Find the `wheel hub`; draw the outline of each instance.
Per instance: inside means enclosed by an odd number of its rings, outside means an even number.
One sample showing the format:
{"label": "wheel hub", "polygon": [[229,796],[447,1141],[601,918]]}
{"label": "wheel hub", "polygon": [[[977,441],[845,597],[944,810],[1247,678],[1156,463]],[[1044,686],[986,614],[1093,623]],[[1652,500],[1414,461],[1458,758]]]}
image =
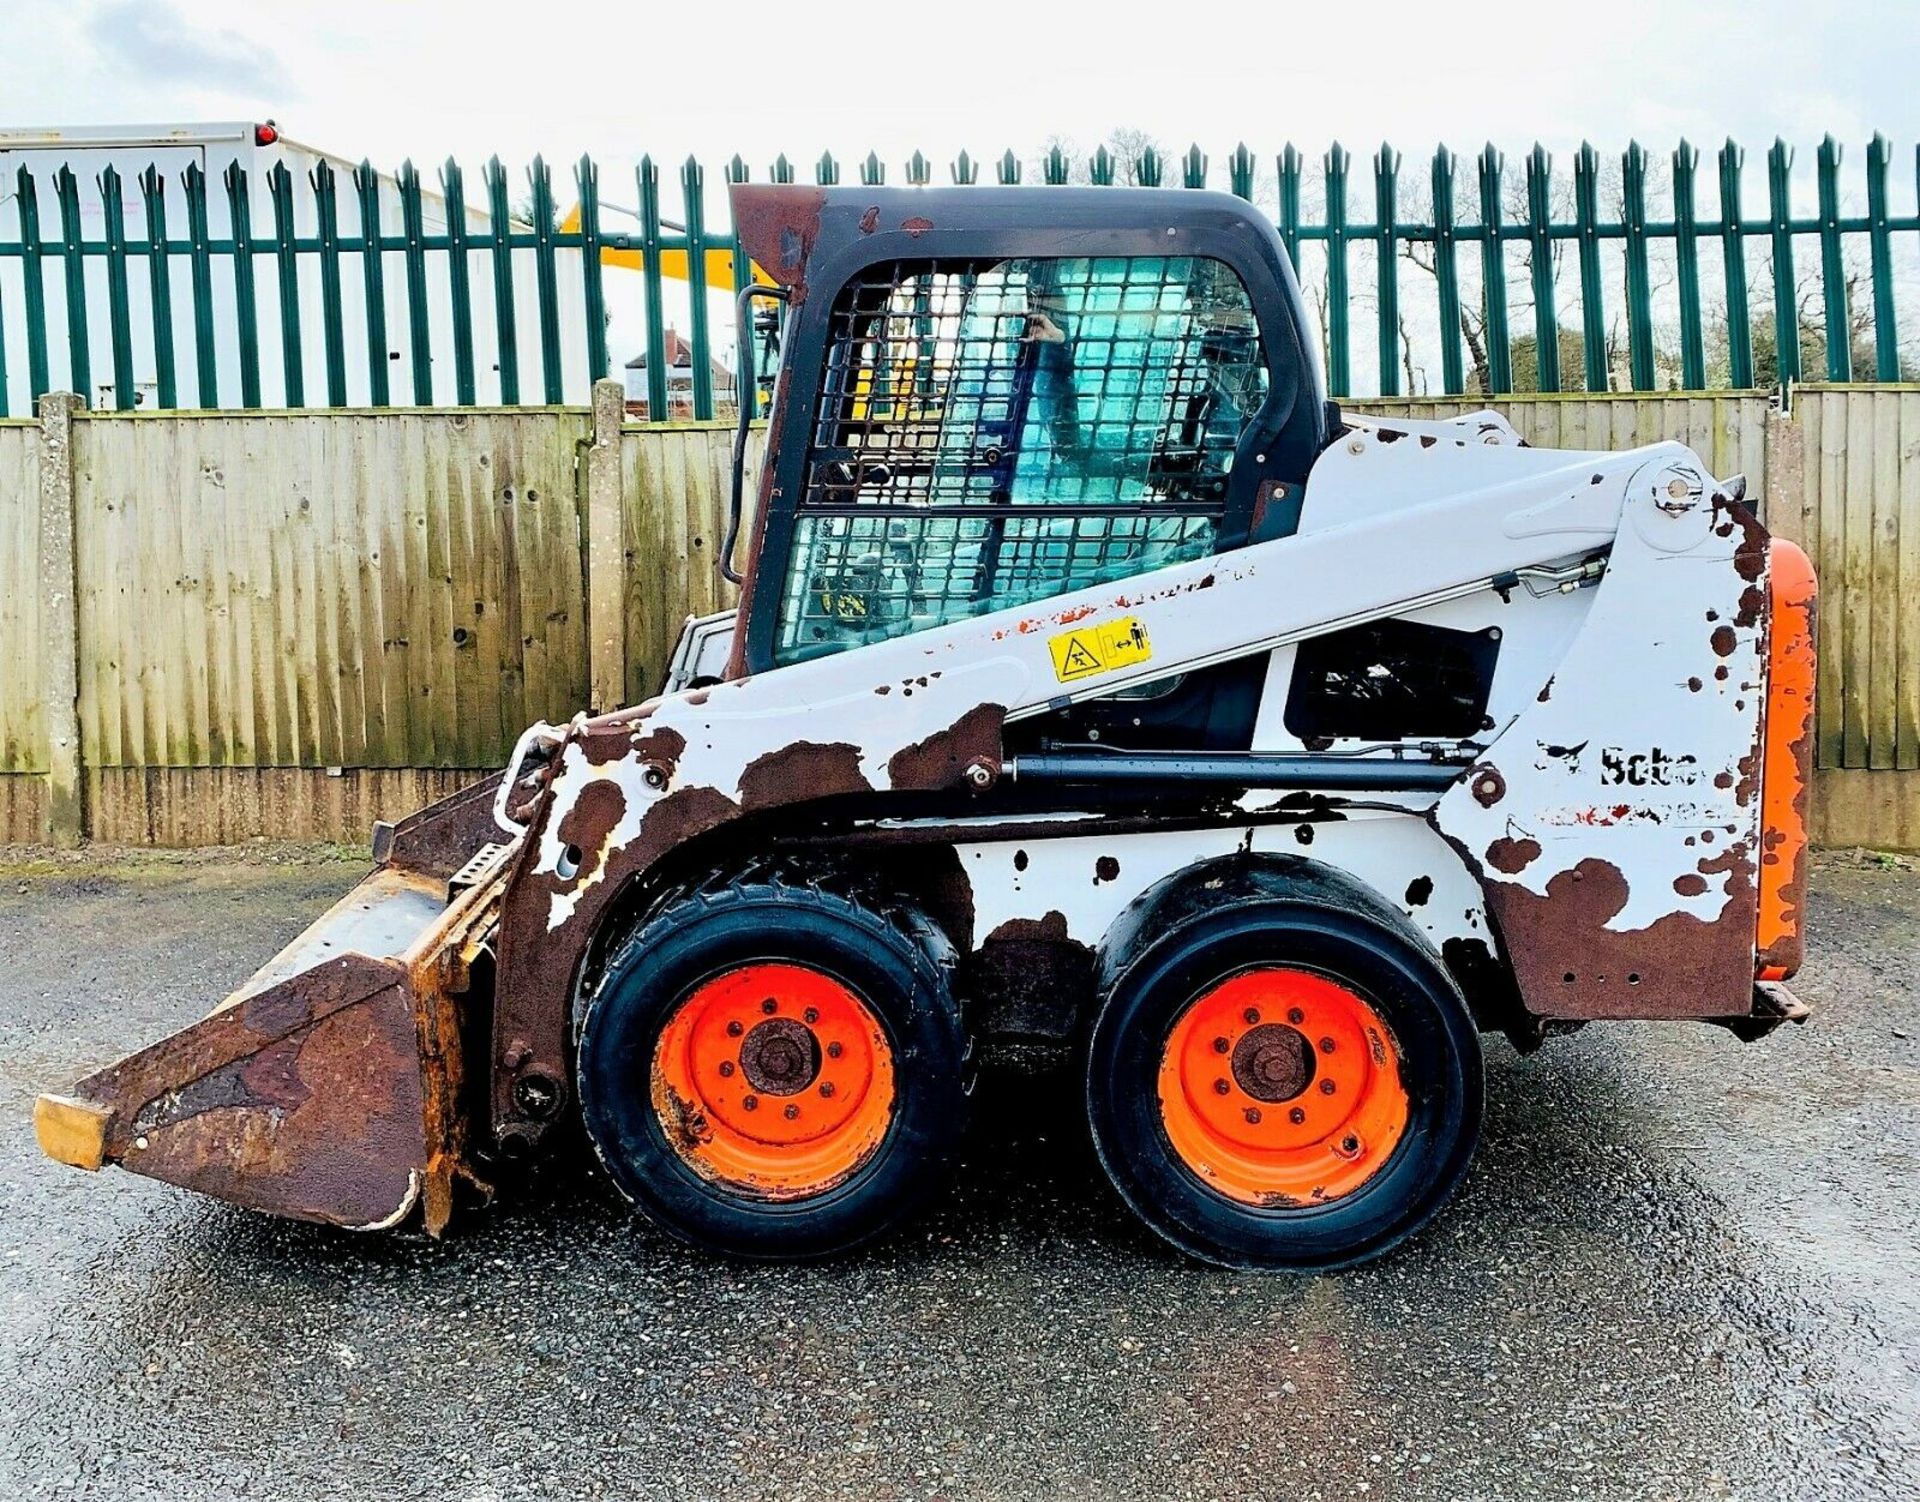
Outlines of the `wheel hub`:
{"label": "wheel hub", "polygon": [[1268,1103],[1281,1103],[1293,1098],[1306,1090],[1315,1072],[1313,1044],[1295,1028],[1281,1023],[1267,1023],[1255,1026],[1234,1045],[1231,1061],[1231,1073],[1240,1090],[1257,1100]]}
{"label": "wheel hub", "polygon": [[823,1051],[817,1035],[804,1023],[784,1017],[773,1017],[756,1025],[745,1036],[737,1057],[740,1069],[754,1090],[777,1096],[795,1095],[807,1088],[819,1075]]}

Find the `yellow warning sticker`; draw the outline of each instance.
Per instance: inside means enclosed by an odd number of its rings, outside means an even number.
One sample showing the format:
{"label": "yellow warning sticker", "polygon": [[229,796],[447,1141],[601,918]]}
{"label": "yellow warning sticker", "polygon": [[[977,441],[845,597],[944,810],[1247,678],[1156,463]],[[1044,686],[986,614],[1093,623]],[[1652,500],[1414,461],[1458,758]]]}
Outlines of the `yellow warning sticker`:
{"label": "yellow warning sticker", "polygon": [[1152,653],[1146,630],[1137,618],[1126,617],[1114,622],[1077,628],[1049,638],[1049,646],[1056,675],[1061,682],[1070,682],[1150,660]]}

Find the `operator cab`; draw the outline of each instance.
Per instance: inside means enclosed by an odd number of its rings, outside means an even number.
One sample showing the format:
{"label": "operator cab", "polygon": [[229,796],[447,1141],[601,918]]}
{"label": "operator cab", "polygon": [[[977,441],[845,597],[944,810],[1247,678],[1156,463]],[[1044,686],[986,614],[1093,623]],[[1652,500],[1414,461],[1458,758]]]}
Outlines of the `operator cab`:
{"label": "operator cab", "polygon": [[[732,192],[745,249],[790,299],[773,410],[776,431],[804,424],[807,441],[770,446],[731,670],[759,672],[1193,559],[1291,531],[1307,470],[1327,439],[1329,415],[1297,284],[1274,228],[1249,205],[1226,195],[1187,190],[810,188],[737,185]],[[1261,663],[1234,663],[1136,691],[1117,714],[1112,703],[1076,709],[1167,745],[1246,746],[1257,706]]]}

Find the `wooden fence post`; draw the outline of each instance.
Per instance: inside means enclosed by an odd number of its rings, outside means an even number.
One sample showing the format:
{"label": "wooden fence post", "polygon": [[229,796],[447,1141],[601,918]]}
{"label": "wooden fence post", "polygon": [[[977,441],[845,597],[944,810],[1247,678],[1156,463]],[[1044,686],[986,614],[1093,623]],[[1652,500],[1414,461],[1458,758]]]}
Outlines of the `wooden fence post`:
{"label": "wooden fence post", "polygon": [[78,643],[74,529],[73,414],[85,408],[81,396],[49,391],[39,402],[41,454],[39,509],[42,621],[42,678],[44,714],[49,748],[47,839],[58,847],[77,847],[84,835],[80,732],[77,703]]}
{"label": "wooden fence post", "polygon": [[1768,407],[1764,428],[1765,473],[1759,489],[1763,512],[1762,519],[1769,532],[1800,544],[1812,555],[1817,551],[1817,538],[1809,544],[1808,520],[1803,509],[1807,504],[1803,429],[1796,414],[1781,402]]}
{"label": "wooden fence post", "polygon": [[592,429],[585,460],[586,579],[590,708],[599,714],[622,706],[626,693],[625,582],[621,436],[625,407],[624,387],[618,380],[603,380],[593,383]]}

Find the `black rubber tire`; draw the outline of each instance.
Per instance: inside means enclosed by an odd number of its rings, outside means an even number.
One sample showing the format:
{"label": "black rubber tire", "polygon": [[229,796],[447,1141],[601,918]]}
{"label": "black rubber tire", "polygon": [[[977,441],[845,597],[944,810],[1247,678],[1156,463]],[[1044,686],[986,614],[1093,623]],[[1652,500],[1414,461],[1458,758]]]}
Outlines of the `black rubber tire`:
{"label": "black rubber tire", "polygon": [[[919,1206],[951,1167],[964,1126],[970,1051],[950,982],[956,956],[942,932],[916,909],[807,882],[769,878],[725,881],[682,894],[657,909],[614,953],[586,1003],[578,1040],[577,1069],[583,1122],[602,1164],[625,1195],[674,1236],[708,1250],[755,1260],[799,1260],[841,1253],[878,1235]],[[795,961],[826,971],[859,995],[881,1021],[893,1053],[895,1104],[892,1120],[878,1147],[848,1179],[812,1197],[779,1200],[751,1197],[700,1175],[669,1143],[653,1107],[649,1082],[656,1041],[676,1008],[700,983],[725,969],[758,961]]]}
{"label": "black rubber tire", "polygon": [[[1313,1272],[1351,1266],[1384,1254],[1423,1226],[1447,1199],[1465,1171],[1477,1141],[1485,1093],[1479,1038],[1466,1004],[1436,956],[1417,940],[1361,914],[1306,902],[1245,902],[1192,918],[1157,939],[1116,977],[1093,1024],[1087,1055],[1087,1101],[1095,1149],[1118,1193],[1157,1234],[1198,1259],[1235,1268]],[[1360,992],[1386,1021],[1398,1045],[1410,1116],[1402,1139],[1380,1173],[1352,1192],[1322,1206],[1266,1208],[1232,1199],[1208,1185],[1176,1156],[1160,1119],[1157,1079],[1164,1043],[1188,1003],[1220,981],[1249,967],[1281,964],[1320,972]]]}

